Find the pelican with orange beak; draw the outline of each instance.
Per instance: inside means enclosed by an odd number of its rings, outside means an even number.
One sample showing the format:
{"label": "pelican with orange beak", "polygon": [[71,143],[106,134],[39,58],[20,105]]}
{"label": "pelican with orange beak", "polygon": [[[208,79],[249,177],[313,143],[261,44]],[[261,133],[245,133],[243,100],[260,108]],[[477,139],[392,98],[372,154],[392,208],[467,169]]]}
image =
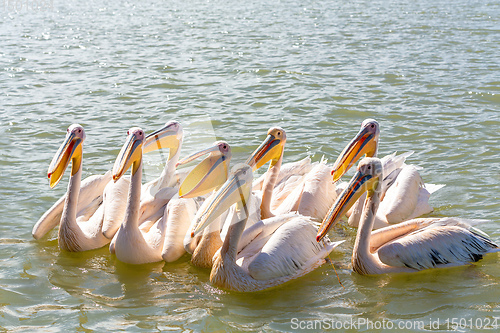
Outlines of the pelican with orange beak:
{"label": "pelican with orange beak", "polygon": [[[163,208],[162,216],[145,227],[139,227],[139,221],[141,208],[141,187],[143,162],[142,158],[143,154],[143,146],[145,139],[144,131],[137,127],[129,129],[127,139],[116,159],[113,169],[113,180],[116,181],[122,177],[128,169],[131,169],[131,177],[129,193],[125,216],[124,220],[112,241],[110,248],[115,254],[118,260],[131,264],[141,264],[155,262],[163,260],[163,252],[164,248],[165,234],[168,233],[183,235],[179,237],[173,236],[177,239],[182,239],[189,226],[184,219],[171,218],[168,213],[168,204],[167,209]],[[170,128],[170,131],[163,131],[165,137],[178,135],[175,128]],[[177,190],[174,188],[169,188],[173,196]],[[177,246],[181,248],[181,256],[182,254],[182,242]],[[176,214],[170,214],[172,217]]]}
{"label": "pelican with orange beak", "polygon": [[[176,121],[169,121],[164,126],[148,135],[146,137],[143,144],[142,153],[144,154],[162,149],[169,149],[169,153],[166,164],[159,177],[145,184],[141,188],[141,195],[139,215],[139,225],[143,225],[147,228],[163,216],[165,207],[172,197],[176,194],[175,181],[174,175],[176,170],[175,166],[178,161],[182,144],[183,134],[182,126]],[[115,182],[110,182],[106,187],[104,193],[104,198],[105,208],[104,212],[103,233],[107,238],[112,239],[119,228],[124,219],[125,215],[128,192],[130,185],[130,177],[121,177]]]}
{"label": "pelican with orange beak", "polygon": [[[116,182],[112,182],[112,172],[110,170],[103,175],[92,175],[81,181],[76,210],[76,221],[88,221],[102,204],[103,208],[98,214],[104,214],[104,220],[102,226],[102,231],[105,237],[111,240],[118,229],[124,218],[130,181],[129,177],[122,177]],[[172,182],[175,166],[179,156],[179,152],[182,141],[182,128],[178,122],[172,121],[160,129],[147,136],[143,148],[143,154],[164,148],[170,148],[168,161],[160,177],[145,185],[142,190],[141,203],[140,224],[146,221],[156,221],[163,213],[162,209],[176,191],[164,187]],[[60,223],[66,196],[66,193],[50,208],[42,215],[33,228],[32,234],[35,239],[39,239]],[[172,135],[174,129],[176,134]]]}
{"label": "pelican with orange beak", "polygon": [[317,234],[317,241],[321,241],[326,235],[329,229],[333,227],[361,195],[366,192],[367,196],[360,221],[352,254],[352,269],[359,274],[379,274],[395,272],[416,272],[425,269],[463,265],[478,261],[487,253],[499,251],[498,246],[491,241],[484,233],[472,227],[463,220],[454,218],[420,218],[372,231],[375,215],[379,206],[383,176],[383,167],[379,158],[364,158],[358,165],[357,171],[345,189],[340,195],[324,219]]}
{"label": "pelican with orange beak", "polygon": [[[433,210],[428,201],[431,194],[445,185],[424,184],[416,166],[404,164],[405,160],[411,153],[397,156],[389,155],[381,159],[386,177],[382,180],[382,200],[375,219],[374,229],[397,223],[429,213]],[[362,124],[359,132],[344,149],[334,164],[332,172],[334,182],[339,180],[362,156],[370,157],[376,157],[378,148],[380,130],[378,122],[373,119],[366,119]],[[356,227],[358,225],[363,203],[366,196],[365,194],[353,207],[349,217],[349,225]]]}
{"label": "pelican with orange beak", "polygon": [[281,199],[277,201],[273,202],[273,198],[276,194],[275,187],[278,182],[283,159],[284,148],[286,141],[286,134],[283,128],[278,127],[274,127],[268,130],[268,134],[266,138],[247,160],[246,164],[250,165],[254,171],[270,161],[270,165],[264,177],[262,188],[261,219],[263,219],[291,212],[297,212],[303,215],[319,219],[323,218],[334,201],[337,195],[336,187],[330,178],[330,169],[324,161],[316,164],[300,178],[295,178],[295,182],[291,186],[287,187],[290,192],[280,195]]}
{"label": "pelican with orange beak", "polygon": [[[315,240],[317,229],[311,219],[294,213],[278,216],[261,221],[244,230],[249,215],[247,205],[252,188],[253,172],[251,166],[244,164],[237,164],[233,168],[228,179],[208,201],[199,209],[191,236],[196,237],[232,205],[236,205],[236,213],[232,215],[228,231],[222,246],[214,256],[210,279],[212,284],[221,288],[238,291],[257,291],[276,286],[304,275],[323,264],[328,253],[341,242],[333,243],[326,239],[317,244]],[[241,247],[239,242],[245,242],[245,247]]]}
{"label": "pelican with orange beak", "polygon": [[[79,200],[80,195],[88,195],[97,188],[104,189],[103,183],[106,182],[107,176],[101,177],[93,185],[97,184],[92,190],[80,193],[83,155],[83,143],[86,138],[85,132],[82,126],[77,124],[72,124],[67,130],[66,137],[53,158],[48,169],[49,184],[51,188],[55,187],[63,177],[65,171],[71,162],[71,174],[67,192],[64,197],[62,211],[59,221],[55,219],[60,225],[58,233],[58,242],[59,246],[62,250],[74,252],[83,251],[99,248],[109,243],[109,239],[103,236],[101,230],[103,215],[103,209],[99,196],[90,200],[91,213],[83,214],[77,219]],[[50,219],[42,219],[33,227],[33,236],[37,239],[54,227],[53,223],[47,223]],[[57,216],[53,209],[52,214]]]}

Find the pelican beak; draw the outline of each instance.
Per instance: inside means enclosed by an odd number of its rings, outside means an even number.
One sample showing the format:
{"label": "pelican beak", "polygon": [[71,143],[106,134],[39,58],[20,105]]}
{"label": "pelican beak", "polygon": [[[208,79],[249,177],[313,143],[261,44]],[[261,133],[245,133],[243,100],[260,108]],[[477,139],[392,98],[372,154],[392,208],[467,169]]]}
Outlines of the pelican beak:
{"label": "pelican beak", "polygon": [[132,176],[136,173],[142,159],[142,152],[143,140],[139,138],[130,130],[128,136],[125,143],[122,147],[115,161],[112,172],[112,177],[115,183],[128,169],[132,164]]}
{"label": "pelican beak", "polygon": [[49,166],[48,171],[49,184],[50,188],[54,188],[62,178],[65,171],[71,160],[73,160],[72,169],[71,175],[74,175],[79,169],[81,163],[82,155],[82,145],[80,144],[84,141],[73,133],[69,131],[66,136],[65,140],[59,148],[52,160]]}
{"label": "pelican beak", "polygon": [[169,156],[169,160],[175,155],[180,147],[183,133],[182,132],[182,128],[178,122],[169,122],[163,127],[150,134],[145,138],[143,146],[143,153],[147,153],[164,148],[170,148]]}
{"label": "pelican beak", "polygon": [[334,182],[338,180],[351,168],[353,164],[363,156],[371,157],[375,155],[377,151],[378,141],[378,132],[376,133],[371,132],[367,127],[362,127],[358,133],[344,149],[334,164],[332,172]]}
{"label": "pelican beak", "polygon": [[284,150],[285,140],[278,139],[274,134],[269,133],[265,140],[262,143],[253,153],[247,160],[245,163],[251,166],[253,171],[258,169],[271,160],[271,166],[274,166],[282,155]]}
{"label": "pelican beak", "polygon": [[211,200],[206,200],[202,205],[196,214],[195,219],[195,224],[191,233],[191,237],[194,237],[199,234],[211,223],[219,216],[226,211],[235,203],[240,203],[245,207],[251,191],[252,179],[241,173],[251,172],[251,168],[247,167],[230,176],[229,178],[214,195]]}
{"label": "pelican beak", "polygon": [[378,181],[378,177],[374,177],[371,175],[362,173],[358,170],[349,183],[339,196],[330,209],[319,228],[316,239],[319,242],[324,238],[330,228],[332,228],[340,219],[346,213],[365,191],[375,188]]}
{"label": "pelican beak", "polygon": [[180,161],[177,165],[187,163],[203,155],[210,154],[206,158],[193,169],[186,177],[179,188],[179,196],[183,198],[191,198],[204,195],[210,192],[215,188],[223,184],[227,180],[227,176],[229,173],[229,166],[231,157],[231,153],[225,154],[221,153],[218,146],[216,145],[193,154]]}

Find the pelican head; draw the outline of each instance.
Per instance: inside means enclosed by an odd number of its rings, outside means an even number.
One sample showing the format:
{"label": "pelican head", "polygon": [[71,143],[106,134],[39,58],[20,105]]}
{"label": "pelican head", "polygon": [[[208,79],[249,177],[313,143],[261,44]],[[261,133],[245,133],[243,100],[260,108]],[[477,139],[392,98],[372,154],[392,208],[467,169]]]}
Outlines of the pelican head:
{"label": "pelican head", "polygon": [[56,186],[61,179],[70,162],[73,161],[71,174],[72,176],[78,172],[81,165],[82,155],[83,151],[82,148],[82,144],[86,137],[85,131],[81,125],[77,124],[73,124],[67,129],[67,133],[64,141],[57,151],[50,164],[48,170],[49,186],[52,188]]}
{"label": "pelican head", "polygon": [[136,173],[139,167],[142,160],[142,148],[145,137],[144,132],[141,128],[137,127],[132,127],[127,133],[127,138],[125,143],[121,149],[115,161],[112,172],[112,177],[115,182],[126,172],[132,164],[132,176]]}
{"label": "pelican head", "polygon": [[360,131],[357,134],[344,149],[334,164],[332,172],[334,182],[340,179],[351,167],[358,160],[364,155],[367,157],[371,157],[376,156],[377,152],[379,135],[380,131],[378,122],[373,119],[367,119],[363,121]]}
{"label": "pelican head", "polygon": [[284,130],[280,127],[273,127],[268,130],[266,139],[262,143],[253,153],[247,160],[245,163],[251,166],[253,171],[258,169],[269,161],[271,160],[271,166],[274,166],[283,154],[284,146],[286,142],[286,134]]}
{"label": "pelican head", "polygon": [[196,236],[219,216],[224,212],[228,210],[232,205],[236,203],[240,206],[245,207],[251,192],[253,176],[252,168],[248,165],[240,163],[234,166],[231,171],[229,178],[221,187],[211,199],[204,202],[196,214],[195,219],[195,224],[191,236],[192,237]]}
{"label": "pelican head", "polygon": [[207,194],[215,188],[223,184],[227,179],[229,172],[229,165],[231,157],[231,149],[228,143],[224,141],[216,141],[212,147],[202,150],[187,157],[177,163],[178,165],[187,163],[201,156],[208,154],[208,156],[191,171],[186,177],[179,188],[179,197],[190,198]]}
{"label": "pelican head", "polygon": [[161,128],[155,131],[147,136],[144,141],[143,148],[143,153],[146,153],[164,148],[170,148],[168,161],[177,153],[177,152],[182,143],[183,131],[182,127],[180,123],[176,121],[169,121]]}
{"label": "pelican head", "polygon": [[330,228],[334,226],[359,198],[365,191],[368,191],[368,197],[372,196],[375,192],[382,177],[383,170],[380,159],[367,157],[360,161],[356,173],[347,186],[339,196],[324,219],[320,227],[316,238],[318,242],[324,237]]}

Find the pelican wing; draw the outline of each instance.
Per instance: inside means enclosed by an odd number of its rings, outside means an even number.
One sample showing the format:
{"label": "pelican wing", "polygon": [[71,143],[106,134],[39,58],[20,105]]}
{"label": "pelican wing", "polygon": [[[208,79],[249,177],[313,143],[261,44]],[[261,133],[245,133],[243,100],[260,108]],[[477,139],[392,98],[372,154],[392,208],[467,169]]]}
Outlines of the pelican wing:
{"label": "pelican wing", "polygon": [[441,219],[414,231],[405,236],[396,239],[382,246],[378,250],[378,254],[379,258],[383,263],[393,267],[407,267],[419,270],[436,267],[442,265],[462,265],[480,260],[485,253],[499,251],[498,246],[486,237],[474,231],[474,229],[460,221],[449,218],[447,219]]}
{"label": "pelican wing", "polygon": [[331,168],[324,163],[318,163],[307,175],[304,181],[305,183],[298,210],[299,213],[306,216],[310,216],[319,220],[322,220],[327,214],[329,209],[333,204],[337,196],[336,185],[331,179]]}
{"label": "pelican wing", "polygon": [[392,154],[384,156],[381,160],[382,166],[383,164],[384,175],[388,175],[392,173],[394,171],[403,167],[404,163],[408,157],[412,155],[415,152],[411,151],[396,156],[397,151]]}
{"label": "pelican wing", "polygon": [[[288,182],[289,178],[295,176],[302,176],[310,171],[313,168],[310,157],[307,157],[303,159],[295,162],[286,163],[281,166],[280,172],[277,179],[276,186],[280,185],[280,184]],[[261,190],[263,182],[265,178],[265,173],[257,179],[253,181],[252,190]]]}
{"label": "pelican wing", "polygon": [[420,187],[418,195],[417,200],[415,207],[413,211],[408,217],[407,219],[411,219],[416,218],[425,214],[431,213],[433,210],[432,206],[429,203],[430,194],[428,190],[424,187]]}
{"label": "pelican wing", "polygon": [[323,263],[324,259],[333,248],[340,243],[333,244],[326,240],[318,243],[315,239],[317,231],[317,228],[311,223],[311,219],[303,216],[298,216],[292,220],[283,224],[275,231],[260,251],[248,266],[248,274],[257,280],[268,280],[288,276],[298,275],[305,271],[309,271],[312,267],[316,267]]}
{"label": "pelican wing", "polygon": [[306,184],[302,178],[300,182],[295,187],[277,208],[275,209],[274,214],[279,215],[285,214],[290,212],[294,212],[298,211],[299,205],[301,201],[304,190]]}
{"label": "pelican wing", "polygon": [[303,178],[301,182],[276,210],[276,215],[284,214],[289,212],[296,211],[305,216],[310,216],[317,219],[323,219],[334,202],[337,196],[335,184],[331,180],[331,169],[324,162],[316,164],[310,172]]}
{"label": "pelican wing", "polygon": [[[474,221],[457,218],[417,218],[419,219],[414,219],[375,230],[371,233],[370,242],[370,251],[375,252],[380,247],[398,238],[407,236],[412,233],[430,226],[434,227],[441,226],[459,226],[466,229],[471,229],[471,222],[475,223]],[[484,236],[488,236],[484,234]]]}
{"label": "pelican wing", "polygon": [[[93,175],[88,177],[82,181],[78,200],[77,211],[81,211],[85,207],[90,208],[90,206],[94,207],[94,213],[97,208],[97,206],[91,204],[97,199],[101,197],[105,187],[111,180],[111,170],[102,175]],[[64,206],[66,195],[65,193],[50,209],[46,211],[33,227],[32,234],[35,239],[39,239],[59,224]],[[84,210],[88,215],[90,210]]]}
{"label": "pelican wing", "polygon": [[271,205],[271,210],[276,210],[284,201],[294,190],[297,186],[302,186],[303,175],[293,175],[288,178],[287,181],[282,182],[276,185],[273,190]]}
{"label": "pelican wing", "polygon": [[159,190],[152,196],[149,192],[143,191],[141,193],[141,197],[139,217],[139,224],[140,224],[147,220],[151,219],[151,217],[159,211],[164,212],[164,207],[178,192],[178,187],[164,187]]}
{"label": "pelican wing", "polygon": [[192,198],[177,198],[169,201],[167,205],[165,217],[166,219],[166,229],[162,252],[163,259],[167,262],[172,262],[180,258],[185,252],[183,241],[185,236],[196,213],[197,207],[195,200]]}
{"label": "pelican wing", "polygon": [[90,218],[96,213],[97,213],[98,208],[102,205],[103,201],[103,197],[104,196],[100,195],[96,197],[88,204],[89,205],[83,207],[79,207],[76,220],[78,222],[84,222],[89,221]]}
{"label": "pelican wing", "polygon": [[110,239],[112,238],[119,228],[124,219],[126,210],[127,200],[130,184],[130,177],[122,177],[117,181],[108,183],[104,190],[103,200],[104,212],[104,217],[102,231],[105,236]]}
{"label": "pelican wing", "polygon": [[162,260],[161,253],[163,246],[164,238],[166,231],[167,218],[165,214],[153,224],[147,233],[141,231],[145,242],[149,247],[152,250],[149,256],[155,256],[157,262],[158,261]]}
{"label": "pelican wing", "polygon": [[288,214],[282,215],[258,221],[244,230],[242,235],[238,244],[238,257],[249,257],[258,253],[269,238],[279,227],[297,217],[297,213],[290,213]]}
{"label": "pelican wing", "polygon": [[94,214],[87,219],[81,222],[77,222],[79,226],[82,233],[79,237],[80,239],[87,238],[86,245],[82,244],[82,250],[86,250],[90,249],[99,248],[110,242],[110,240],[105,238],[102,234],[102,223],[104,215],[104,207],[101,205],[99,205]]}
{"label": "pelican wing", "polygon": [[[381,204],[382,208],[379,207],[378,212],[375,218],[373,229],[378,229],[390,225],[384,212],[384,206],[392,207],[396,205],[393,201],[395,196],[404,196],[405,192],[401,193],[404,189],[396,183],[403,168],[407,166],[405,163],[406,158],[413,154],[413,152],[409,152],[396,156],[396,151],[394,153],[383,157],[381,160],[385,177],[382,182],[381,191],[382,189],[381,198],[382,202],[387,201],[383,204]],[[351,208],[347,214],[349,218],[348,222],[351,227],[358,227],[361,214],[366,197],[364,193]],[[410,196],[410,200],[416,201],[417,199]],[[411,217],[416,217],[422,215],[423,213],[419,215],[413,216]],[[395,207],[396,210],[401,208]],[[409,219],[408,215],[405,219]],[[405,203],[406,207],[409,204]],[[386,195],[388,196],[386,201]]]}
{"label": "pelican wing", "polygon": [[417,205],[419,194],[423,184],[422,178],[414,166],[405,165],[399,174],[395,182],[387,191],[384,198],[380,204],[378,212],[383,213],[389,223],[398,223],[407,220],[413,213]]}

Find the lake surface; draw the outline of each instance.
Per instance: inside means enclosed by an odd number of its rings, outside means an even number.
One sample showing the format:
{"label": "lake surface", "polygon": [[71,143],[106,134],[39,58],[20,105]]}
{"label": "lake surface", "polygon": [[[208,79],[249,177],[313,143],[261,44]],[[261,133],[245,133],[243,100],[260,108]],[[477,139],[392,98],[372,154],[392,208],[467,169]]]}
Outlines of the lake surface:
{"label": "lake surface", "polygon": [[[353,273],[349,267],[355,231],[343,223],[330,232],[331,238],[348,240],[330,255],[339,277],[330,264],[278,288],[251,294],[228,292],[210,286],[208,271],[191,266],[187,254],[175,263],[132,266],[120,263],[105,248],[80,254],[59,251],[56,230],[38,242],[30,234],[37,219],[66,191],[67,175],[55,189],[49,190],[46,171],[70,124],[81,123],[88,133],[84,148],[84,177],[110,170],[131,126],[139,126],[149,133],[175,118],[186,128],[182,157],[220,138],[231,143],[234,163],[244,161],[262,140],[271,125],[281,125],[287,132],[285,163],[309,156],[316,162],[324,155],[332,163],[366,117],[378,119],[381,129],[379,156],[398,151],[415,151],[407,162],[421,166],[424,182],[447,185],[430,198],[435,211],[428,216],[450,216],[484,220],[479,227],[500,243],[500,131],[500,2],[464,0],[242,1],[93,1],[27,1],[19,2],[4,0],[0,9],[0,196],[0,330],[19,331],[174,331],[306,331],[312,327],[325,330],[343,324],[342,331],[371,330],[369,324],[390,328],[405,327],[411,331],[452,329],[453,317],[463,331],[500,324],[500,256],[493,253],[477,264],[458,268],[368,277]],[[157,154],[146,158],[146,180],[158,174],[165,156]]]}

